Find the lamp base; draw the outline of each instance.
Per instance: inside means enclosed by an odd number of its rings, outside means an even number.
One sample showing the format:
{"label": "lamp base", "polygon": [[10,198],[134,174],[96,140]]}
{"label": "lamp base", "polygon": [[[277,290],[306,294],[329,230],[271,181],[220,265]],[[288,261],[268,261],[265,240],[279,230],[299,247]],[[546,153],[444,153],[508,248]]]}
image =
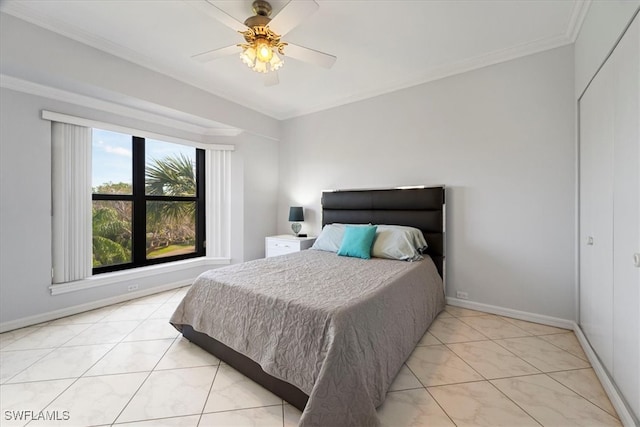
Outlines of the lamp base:
{"label": "lamp base", "polygon": [[295,222],[291,224],[292,231],[293,231],[296,237],[297,237],[301,229],[301,224]]}

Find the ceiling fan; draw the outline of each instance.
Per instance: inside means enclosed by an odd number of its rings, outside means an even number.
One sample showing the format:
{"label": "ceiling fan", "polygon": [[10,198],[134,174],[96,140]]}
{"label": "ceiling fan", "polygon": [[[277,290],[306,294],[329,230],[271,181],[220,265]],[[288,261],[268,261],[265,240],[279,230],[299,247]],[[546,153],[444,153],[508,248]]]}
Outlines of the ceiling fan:
{"label": "ceiling fan", "polygon": [[208,0],[202,0],[197,2],[185,0],[205,13],[227,26],[243,35],[245,43],[238,44],[208,51],[192,56],[194,60],[205,63],[228,55],[240,53],[241,60],[253,70],[265,74],[265,85],[269,86],[278,84],[277,70],[282,67],[283,61],[279,55],[289,57],[326,68],[332,67],[336,60],[335,56],[287,42],[280,39],[293,29],[305,18],[317,10],[319,6],[314,0],[293,0],[286,4],[274,18],[270,18],[272,8],[269,2],[265,0],[255,0],[252,4],[255,15],[249,17],[242,23],[231,16]]}

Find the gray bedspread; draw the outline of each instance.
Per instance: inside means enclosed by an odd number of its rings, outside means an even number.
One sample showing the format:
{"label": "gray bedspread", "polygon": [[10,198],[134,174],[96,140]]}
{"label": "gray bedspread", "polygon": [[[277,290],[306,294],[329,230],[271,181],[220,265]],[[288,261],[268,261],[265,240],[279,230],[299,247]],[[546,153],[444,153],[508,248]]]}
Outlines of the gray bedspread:
{"label": "gray bedspread", "polygon": [[265,372],[294,385],[310,396],[299,426],[374,426],[379,424],[375,409],[384,401],[387,390],[401,367],[434,318],[445,307],[442,282],[431,259],[416,262],[340,257],[333,253],[313,250],[247,262],[205,272],[196,280],[170,320],[177,329],[186,324],[258,362]]}

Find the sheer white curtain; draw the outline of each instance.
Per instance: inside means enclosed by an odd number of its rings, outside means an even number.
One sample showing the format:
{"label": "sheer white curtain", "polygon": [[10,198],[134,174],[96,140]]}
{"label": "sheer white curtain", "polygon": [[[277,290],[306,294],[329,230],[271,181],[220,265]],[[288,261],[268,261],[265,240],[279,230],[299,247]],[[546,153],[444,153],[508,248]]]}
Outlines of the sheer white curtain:
{"label": "sheer white curtain", "polygon": [[230,258],[230,201],[231,189],[230,185],[231,175],[231,150],[207,150],[206,163],[206,215],[208,221],[206,227],[206,253],[208,257],[213,257]]}
{"label": "sheer white curtain", "polygon": [[52,122],[52,245],[53,283],[64,283],[89,277],[92,273],[92,191],[91,185],[92,143],[92,128],[57,122]]}

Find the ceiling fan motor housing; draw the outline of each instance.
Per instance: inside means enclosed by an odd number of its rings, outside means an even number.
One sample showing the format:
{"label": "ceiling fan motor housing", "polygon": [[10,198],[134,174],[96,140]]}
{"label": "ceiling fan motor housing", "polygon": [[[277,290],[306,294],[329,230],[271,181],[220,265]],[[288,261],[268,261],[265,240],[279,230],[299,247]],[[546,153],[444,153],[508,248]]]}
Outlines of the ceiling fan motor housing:
{"label": "ceiling fan motor housing", "polygon": [[[245,32],[241,32],[248,44],[254,46],[262,40],[265,44],[276,50],[281,54],[284,54],[283,48],[288,44],[280,41],[280,36],[272,31],[268,26],[271,19],[269,16],[272,11],[271,5],[266,0],[255,0],[252,5],[255,15],[246,19],[244,23],[248,28]],[[239,45],[246,49],[248,45]]]}
{"label": "ceiling fan motor housing", "polygon": [[258,15],[269,17],[272,11],[272,9],[270,3],[264,0],[255,0],[252,4],[253,11]]}
{"label": "ceiling fan motor housing", "polygon": [[267,26],[271,20],[270,15],[272,11],[272,7],[267,1],[263,0],[255,0],[252,5],[253,10],[256,15],[250,17],[245,20],[244,24],[250,28],[253,28],[259,26]]}

